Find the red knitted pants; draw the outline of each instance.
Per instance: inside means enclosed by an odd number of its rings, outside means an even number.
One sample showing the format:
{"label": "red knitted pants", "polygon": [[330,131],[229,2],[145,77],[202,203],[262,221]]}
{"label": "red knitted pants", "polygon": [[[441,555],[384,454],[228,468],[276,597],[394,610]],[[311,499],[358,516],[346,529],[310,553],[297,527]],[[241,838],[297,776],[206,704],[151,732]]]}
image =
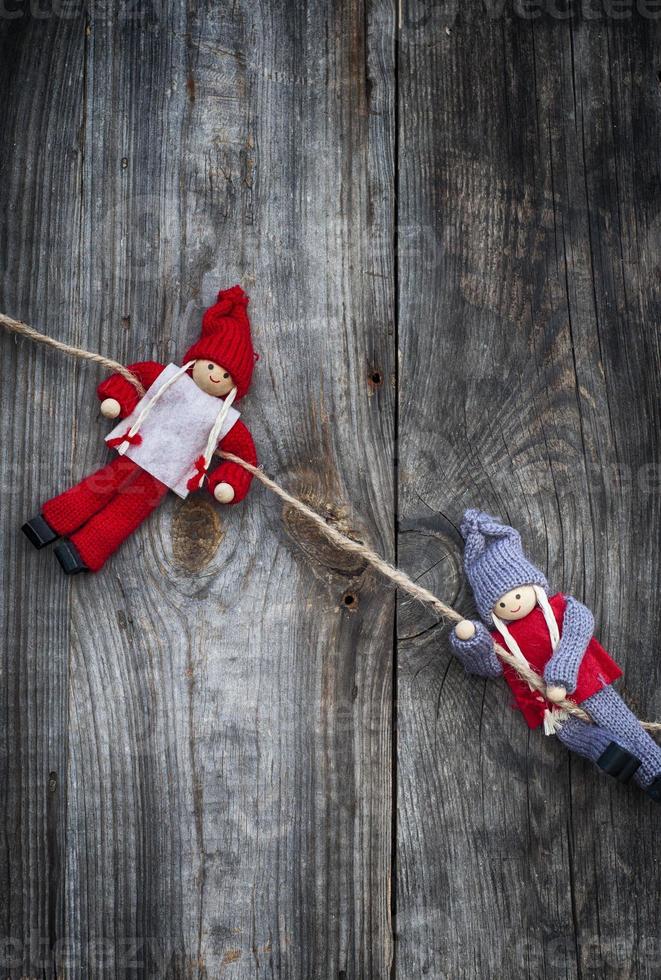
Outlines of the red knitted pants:
{"label": "red knitted pants", "polygon": [[92,474],[73,487],[42,505],[42,513],[49,525],[60,535],[68,535],[85,564],[93,571],[98,571],[108,558],[157,506],[167,493],[167,487],[124,456],[117,456],[106,466]]}

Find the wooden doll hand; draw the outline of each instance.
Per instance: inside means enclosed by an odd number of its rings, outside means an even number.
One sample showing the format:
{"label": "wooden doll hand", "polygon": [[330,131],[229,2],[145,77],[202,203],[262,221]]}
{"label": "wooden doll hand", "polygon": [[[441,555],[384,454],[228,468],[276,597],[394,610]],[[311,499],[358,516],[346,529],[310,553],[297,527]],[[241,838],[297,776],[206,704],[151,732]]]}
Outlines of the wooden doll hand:
{"label": "wooden doll hand", "polygon": [[102,401],[100,408],[101,413],[105,418],[114,419],[119,416],[121,409],[120,403],[115,398],[107,398]]}
{"label": "wooden doll hand", "polygon": [[546,696],[548,700],[554,703],[558,703],[566,698],[567,692],[565,688],[561,686],[552,685],[547,687],[546,692]]}
{"label": "wooden doll hand", "polygon": [[227,483],[221,482],[214,488],[214,496],[217,501],[221,503],[230,503],[234,498],[235,492],[232,486]]}
{"label": "wooden doll hand", "polygon": [[455,628],[455,632],[459,640],[468,640],[472,639],[476,632],[474,624],[468,620],[462,620]]}

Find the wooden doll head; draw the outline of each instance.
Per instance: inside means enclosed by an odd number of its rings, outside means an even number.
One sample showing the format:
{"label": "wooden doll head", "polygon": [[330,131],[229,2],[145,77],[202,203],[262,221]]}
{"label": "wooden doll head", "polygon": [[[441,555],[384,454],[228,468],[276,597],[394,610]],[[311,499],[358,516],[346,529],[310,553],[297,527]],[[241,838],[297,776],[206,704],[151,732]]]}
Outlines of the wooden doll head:
{"label": "wooden doll head", "polygon": [[217,397],[224,397],[234,388],[234,381],[229,372],[222,366],[211,360],[200,359],[195,361],[192,371],[192,378],[201,390],[210,395]]}
{"label": "wooden doll head", "polygon": [[502,595],[495,603],[492,610],[493,614],[500,619],[509,622],[515,621],[525,618],[534,608],[537,602],[537,595],[532,585],[523,585],[515,588]]}

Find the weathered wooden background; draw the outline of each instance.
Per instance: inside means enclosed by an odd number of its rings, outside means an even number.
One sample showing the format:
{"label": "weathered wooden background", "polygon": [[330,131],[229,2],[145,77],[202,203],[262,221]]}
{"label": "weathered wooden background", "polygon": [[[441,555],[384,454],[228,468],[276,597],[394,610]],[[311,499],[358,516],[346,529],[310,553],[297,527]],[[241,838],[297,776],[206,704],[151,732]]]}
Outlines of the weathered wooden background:
{"label": "weathered wooden background", "polygon": [[[251,294],[255,339],[262,356],[244,410],[267,471],[468,613],[457,528],[464,506],[480,505],[515,523],[551,579],[593,606],[604,642],[626,669],[626,695],[643,717],[661,717],[659,306],[661,34],[653,2],[532,3],[357,0],[343,3],[139,1],[129,4],[7,1],[0,11],[0,307],[59,337],[126,361],[181,356],[216,289],[240,280]],[[106,424],[97,413],[95,368],[1,337],[3,660],[0,861],[0,977],[96,977],[493,980],[661,977],[660,811],[635,789],[616,786],[520,722],[502,685],[467,678],[450,658],[442,626],[317,538],[259,486],[244,505],[224,510],[203,497],[167,504],[100,575],[65,580],[51,553],[32,551],[17,529],[44,500],[101,463]]]}

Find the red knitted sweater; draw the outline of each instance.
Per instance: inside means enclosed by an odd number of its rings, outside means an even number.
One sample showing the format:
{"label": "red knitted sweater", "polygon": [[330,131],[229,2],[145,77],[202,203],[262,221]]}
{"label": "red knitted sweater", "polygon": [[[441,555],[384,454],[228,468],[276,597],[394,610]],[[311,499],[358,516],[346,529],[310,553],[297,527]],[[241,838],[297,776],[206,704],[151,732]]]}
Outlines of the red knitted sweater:
{"label": "red knitted sweater", "polygon": [[[217,484],[224,482],[232,486],[235,495],[231,503],[237,503],[245,498],[252,480],[252,475],[237,464],[224,460],[219,466],[209,472],[206,484],[212,496]],[[101,401],[107,398],[115,398],[120,406],[120,418],[124,418],[132,412],[140,399],[136,389],[125,378],[118,374],[113,374],[98,386],[97,395]],[[235,455],[253,465],[257,466],[257,458],[254,444],[250,431],[239,418],[219,444],[217,448]],[[138,379],[145,389],[149,388],[164,369],[164,365],[151,361],[130,364],[128,368]]]}

